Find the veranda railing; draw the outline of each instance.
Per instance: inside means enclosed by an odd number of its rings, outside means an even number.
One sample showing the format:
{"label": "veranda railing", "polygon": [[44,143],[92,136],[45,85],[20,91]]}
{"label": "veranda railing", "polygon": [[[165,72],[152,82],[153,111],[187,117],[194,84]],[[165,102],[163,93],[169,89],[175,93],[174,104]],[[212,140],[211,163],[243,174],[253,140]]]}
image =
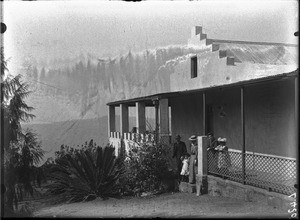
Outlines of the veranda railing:
{"label": "veranda railing", "polygon": [[208,151],[208,173],[222,177],[231,180],[253,186],[288,195],[292,194],[295,190],[294,185],[297,181],[296,178],[296,159],[271,155],[250,152],[246,152],[245,155],[244,168],[243,165],[243,155],[241,151],[230,149],[228,151],[222,152],[211,150]]}

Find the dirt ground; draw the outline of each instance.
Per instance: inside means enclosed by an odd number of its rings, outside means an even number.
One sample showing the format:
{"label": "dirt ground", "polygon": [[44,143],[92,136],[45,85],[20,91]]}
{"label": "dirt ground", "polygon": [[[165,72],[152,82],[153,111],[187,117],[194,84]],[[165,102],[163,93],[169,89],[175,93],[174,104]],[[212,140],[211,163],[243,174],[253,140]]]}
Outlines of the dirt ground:
{"label": "dirt ground", "polygon": [[42,207],[34,212],[34,217],[146,217],[181,218],[186,217],[190,218],[213,217],[247,217],[264,218],[262,217],[286,218],[290,217],[288,210],[284,211],[269,206],[265,206],[259,203],[247,202],[235,199],[220,197],[213,197],[208,195],[196,196],[196,194],[182,193],[168,193],[160,195],[154,196],[127,198],[118,199],[112,198],[106,200],[102,200],[99,198],[93,201],[68,204],[63,204],[54,206]]}

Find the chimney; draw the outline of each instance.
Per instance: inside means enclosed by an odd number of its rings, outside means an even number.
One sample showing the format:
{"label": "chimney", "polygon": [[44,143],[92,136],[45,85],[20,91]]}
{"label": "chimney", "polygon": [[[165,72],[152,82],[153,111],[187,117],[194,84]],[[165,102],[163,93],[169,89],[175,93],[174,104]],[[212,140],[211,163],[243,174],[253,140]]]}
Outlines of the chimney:
{"label": "chimney", "polygon": [[202,26],[194,26],[192,29],[191,33],[191,37],[195,36],[195,35],[203,33],[202,32]]}

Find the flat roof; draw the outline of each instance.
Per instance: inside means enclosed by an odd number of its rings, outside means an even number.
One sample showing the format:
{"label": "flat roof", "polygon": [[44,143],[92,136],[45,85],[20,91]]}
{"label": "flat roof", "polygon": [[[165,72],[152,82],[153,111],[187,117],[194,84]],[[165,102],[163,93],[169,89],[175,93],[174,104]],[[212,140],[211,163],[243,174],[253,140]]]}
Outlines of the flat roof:
{"label": "flat roof", "polygon": [[222,43],[239,44],[244,44],[257,45],[261,45],[278,46],[294,47],[298,47],[298,44],[284,43],[268,42],[263,42],[247,41],[234,40],[230,40],[214,39],[209,38],[207,39],[211,39],[213,43]]}
{"label": "flat roof", "polygon": [[231,87],[239,87],[260,83],[277,80],[298,76],[298,67],[296,70],[288,73],[283,73],[281,74],[264,77],[237,82],[231,84],[227,84],[221,85],[202,88],[190,90],[181,91],[175,92],[159,93],[147,96],[139,97],[135,98],[116,101],[107,103],[107,105],[112,106],[118,106],[121,104],[126,104],[129,106],[135,106],[136,101],[137,102],[142,101],[144,102],[146,106],[154,106],[154,105],[153,101],[158,100],[162,98],[169,98],[187,94],[194,93],[203,92],[208,90],[215,89]]}

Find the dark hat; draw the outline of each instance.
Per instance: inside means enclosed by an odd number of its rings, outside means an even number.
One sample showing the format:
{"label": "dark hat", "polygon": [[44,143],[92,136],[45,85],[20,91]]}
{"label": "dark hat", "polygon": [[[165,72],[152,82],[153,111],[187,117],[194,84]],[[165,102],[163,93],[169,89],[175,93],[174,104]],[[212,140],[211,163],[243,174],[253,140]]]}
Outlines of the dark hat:
{"label": "dark hat", "polygon": [[175,139],[181,139],[181,136],[180,135],[176,135]]}

